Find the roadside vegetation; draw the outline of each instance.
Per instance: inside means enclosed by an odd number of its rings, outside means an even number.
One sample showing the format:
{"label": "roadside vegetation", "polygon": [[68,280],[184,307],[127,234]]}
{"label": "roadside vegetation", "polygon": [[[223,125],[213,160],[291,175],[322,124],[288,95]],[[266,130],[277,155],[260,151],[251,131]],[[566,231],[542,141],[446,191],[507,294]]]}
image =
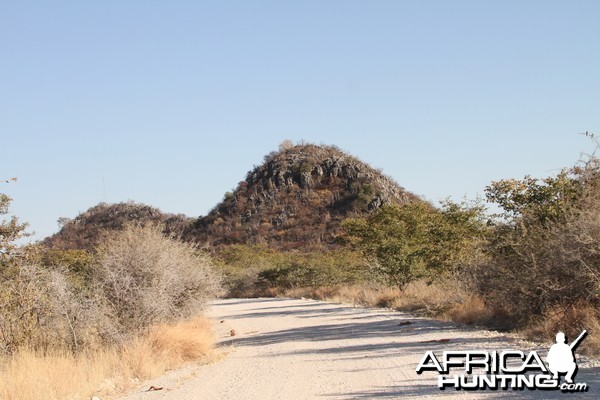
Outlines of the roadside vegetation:
{"label": "roadside vegetation", "polygon": [[[129,388],[138,381],[156,376],[189,362],[201,362],[211,360],[213,339],[210,322],[200,316],[206,301],[220,293],[220,277],[214,272],[211,260],[193,245],[163,234],[163,226],[149,224],[145,226],[127,225],[122,230],[113,232],[92,252],[80,250],[50,250],[37,246],[17,247],[14,242],[24,234],[26,226],[13,218],[0,223],[0,398],[26,400],[54,398],[89,399],[93,394],[110,395]],[[6,215],[11,200],[7,195],[0,195],[0,212]]]}
{"label": "roadside vegetation", "polygon": [[[369,306],[383,306],[496,329],[517,331],[537,341],[552,341],[557,331],[565,331],[572,339],[584,329],[592,332],[600,329],[600,160],[593,155],[576,165],[547,178],[506,179],[493,182],[485,189],[486,201],[501,210],[495,215],[487,214],[484,201],[456,203],[449,200],[436,207],[424,202],[385,205],[365,217],[346,219],[342,225],[344,230],[333,249],[309,252],[281,252],[265,246],[232,245],[219,248],[215,254],[224,273],[231,296],[282,296],[305,297],[347,302]],[[586,354],[600,354],[600,337],[590,334],[579,349]]]}
{"label": "roadside vegetation", "polygon": [[[500,210],[497,214],[488,214],[484,200],[458,203],[448,200],[436,207],[404,192],[381,174],[334,149],[304,144],[267,156],[267,167],[256,167],[239,190],[225,198],[220,215],[227,215],[227,223],[215,217],[209,230],[218,240],[202,241],[203,249],[197,248],[194,220],[132,203],[100,205],[64,225],[60,233],[39,245],[17,246],[27,229],[16,217],[0,219],[0,399],[88,398],[93,394],[114,394],[139,381],[189,362],[205,362],[213,358],[210,322],[200,317],[207,300],[221,294],[232,297],[280,296],[306,297],[402,310],[468,324],[521,333],[537,341],[551,342],[559,329],[572,339],[584,329],[591,333],[578,349],[583,353],[600,355],[600,298],[600,160],[593,154],[576,165],[547,178],[506,179],[493,182],[485,189],[485,201]],[[0,216],[8,214],[11,198],[0,193]],[[387,184],[378,188],[369,184],[368,175]],[[250,235],[246,245],[238,234],[243,231]],[[245,190],[248,183],[261,187],[260,191]],[[352,185],[360,175],[360,186]]]}

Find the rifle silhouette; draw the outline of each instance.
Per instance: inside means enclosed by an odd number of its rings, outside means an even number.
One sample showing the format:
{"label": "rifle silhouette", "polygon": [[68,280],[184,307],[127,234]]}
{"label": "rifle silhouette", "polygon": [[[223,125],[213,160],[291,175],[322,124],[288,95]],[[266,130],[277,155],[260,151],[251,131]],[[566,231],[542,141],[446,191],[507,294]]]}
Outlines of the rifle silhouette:
{"label": "rifle silhouette", "polygon": [[585,336],[587,334],[587,330],[584,329],[582,332],[569,346],[571,349],[572,350],[574,349]]}

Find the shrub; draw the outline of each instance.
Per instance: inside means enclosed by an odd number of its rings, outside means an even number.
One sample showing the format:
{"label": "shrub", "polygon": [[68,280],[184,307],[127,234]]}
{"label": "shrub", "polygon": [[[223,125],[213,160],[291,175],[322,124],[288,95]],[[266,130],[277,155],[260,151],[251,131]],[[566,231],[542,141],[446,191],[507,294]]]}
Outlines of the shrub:
{"label": "shrub", "polygon": [[304,287],[309,287],[313,288],[325,286],[358,283],[369,279],[369,271],[364,260],[358,253],[344,250],[319,253],[288,253],[278,266],[266,269],[259,273],[257,281],[259,285],[266,286],[273,288],[288,289]]}
{"label": "shrub", "polygon": [[431,281],[442,278],[462,264],[467,264],[477,251],[479,242],[485,231],[485,226],[482,221],[483,209],[480,205],[470,206],[463,204],[458,204],[447,201],[440,210],[422,202],[411,202],[401,206],[387,205],[379,209],[365,219],[348,219],[342,224],[347,231],[345,239],[363,252],[375,269],[388,283],[401,289],[413,281],[425,278]]}
{"label": "shrub", "polygon": [[[485,248],[486,260],[479,264],[475,276],[478,291],[499,314],[506,314],[509,327],[523,327],[538,317],[544,315],[556,322],[556,326],[567,329],[569,315],[575,304],[586,304],[597,308],[600,303],[600,222],[600,169],[597,160],[592,158],[583,166],[560,172],[556,177],[547,178],[541,181],[527,177],[521,181],[507,180],[494,183],[487,188],[488,198],[497,202],[505,212],[505,221],[499,223]],[[580,324],[571,329],[585,328]]]}
{"label": "shrub", "polygon": [[32,264],[15,264],[4,270],[0,280],[0,352],[11,353],[21,348],[46,351],[51,348],[66,349],[74,351],[97,344],[100,336],[111,336],[112,323],[106,320],[108,315],[101,298],[94,295],[92,289],[86,292],[74,289],[69,283],[64,272],[59,269],[51,270]]}
{"label": "shrub", "polygon": [[266,294],[263,289],[257,286],[257,280],[260,273],[265,270],[276,268],[284,262],[285,257],[284,253],[278,252],[265,246],[257,245],[246,245],[236,244],[221,247],[216,254],[217,266],[222,273],[224,278],[224,285],[227,290],[227,295],[231,297],[249,297],[262,295]]}
{"label": "shrub", "polygon": [[223,273],[229,296],[236,297],[261,296],[270,295],[279,291],[301,287],[313,287],[361,282],[370,279],[370,273],[363,258],[360,253],[344,249],[322,252],[284,252],[271,249],[265,246],[230,245],[220,248],[217,254],[218,267]]}
{"label": "shrub", "polygon": [[172,321],[190,316],[202,309],[208,299],[220,292],[220,278],[214,273],[209,257],[199,251],[195,246],[164,235],[159,225],[141,227],[129,224],[124,230],[112,236],[98,250],[98,265],[94,272],[93,280],[101,289],[112,308],[120,329],[125,332],[137,332],[155,323]]}

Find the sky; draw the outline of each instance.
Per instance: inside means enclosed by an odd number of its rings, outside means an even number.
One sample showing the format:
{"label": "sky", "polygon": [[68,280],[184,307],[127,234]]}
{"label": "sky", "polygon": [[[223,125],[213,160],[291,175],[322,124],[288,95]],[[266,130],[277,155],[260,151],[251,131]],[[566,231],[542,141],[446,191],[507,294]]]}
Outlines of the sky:
{"label": "sky", "polygon": [[58,231],[57,218],[74,216],[103,201],[112,203],[130,200],[194,217],[206,214],[283,140],[333,144],[388,174],[406,189],[433,202],[449,197],[459,200],[483,195],[485,186],[499,178],[546,177],[576,163],[582,152],[592,152],[595,145],[579,132],[600,132],[600,1],[558,1],[349,1],[0,1],[0,179],[18,177],[18,182],[0,185],[0,191],[13,197],[10,211],[29,224],[36,241]]}

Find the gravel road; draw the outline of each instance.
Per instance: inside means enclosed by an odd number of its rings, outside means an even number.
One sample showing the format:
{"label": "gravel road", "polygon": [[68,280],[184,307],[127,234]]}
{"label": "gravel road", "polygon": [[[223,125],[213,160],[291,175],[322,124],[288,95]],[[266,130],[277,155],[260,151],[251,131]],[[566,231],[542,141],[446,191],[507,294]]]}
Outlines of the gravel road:
{"label": "gravel road", "polygon": [[[381,399],[420,398],[521,398],[525,399],[570,398],[600,398],[600,367],[578,357],[579,370],[575,382],[586,382],[589,388],[586,393],[562,393],[558,391],[525,390],[469,391],[450,389],[440,390],[437,386],[438,373],[430,370],[419,375],[414,371],[426,351],[433,350],[437,355],[447,350],[521,350],[525,352],[537,350],[544,359],[548,346],[539,347],[495,332],[465,328],[455,324],[414,317],[407,314],[383,309],[369,309],[309,300],[285,299],[228,299],[213,302],[208,315],[214,319],[220,350],[224,353],[221,359],[209,365],[188,367],[142,385],[121,400],[147,400],[170,399],[176,400],[223,399],[241,400],[246,399]],[[159,391],[145,391],[151,386],[164,387]]]}

